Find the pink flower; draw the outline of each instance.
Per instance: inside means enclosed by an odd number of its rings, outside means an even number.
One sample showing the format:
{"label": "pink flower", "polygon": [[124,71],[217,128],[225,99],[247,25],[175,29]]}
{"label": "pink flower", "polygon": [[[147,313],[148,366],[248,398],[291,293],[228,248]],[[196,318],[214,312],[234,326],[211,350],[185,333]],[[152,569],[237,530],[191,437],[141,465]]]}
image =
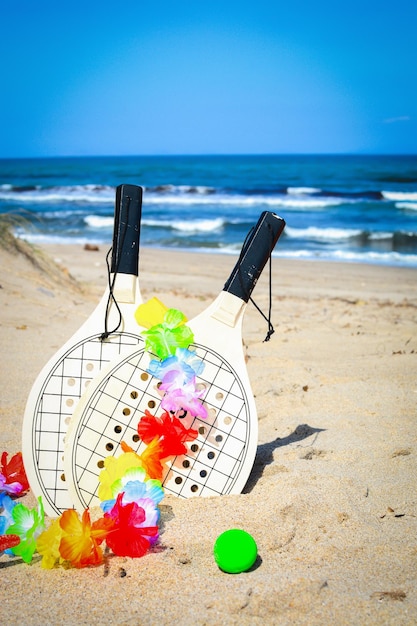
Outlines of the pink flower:
{"label": "pink flower", "polygon": [[189,412],[191,415],[203,418],[207,418],[207,410],[202,404],[199,399],[205,394],[205,389],[199,390],[196,387],[196,381],[195,377],[178,389],[169,382],[161,383],[159,389],[166,392],[161,402],[161,405],[164,410],[172,412],[185,411]]}

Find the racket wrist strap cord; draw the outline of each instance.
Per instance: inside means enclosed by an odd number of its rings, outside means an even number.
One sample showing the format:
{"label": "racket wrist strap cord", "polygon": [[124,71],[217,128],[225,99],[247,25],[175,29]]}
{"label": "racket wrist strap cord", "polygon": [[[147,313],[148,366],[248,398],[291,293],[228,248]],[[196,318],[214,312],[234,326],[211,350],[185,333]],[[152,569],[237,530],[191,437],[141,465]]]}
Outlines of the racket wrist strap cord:
{"label": "racket wrist strap cord", "polygon": [[[264,211],[261,215],[256,225],[248,234],[243,245],[242,250],[235,268],[225,286],[225,290],[237,296],[247,303],[249,299],[268,324],[268,330],[264,341],[269,341],[274,331],[271,320],[272,308],[272,252],[285,226],[285,221],[272,212]],[[267,317],[254,301],[251,295],[259,277],[269,259],[269,308]]]}
{"label": "racket wrist strap cord", "polygon": [[249,298],[250,301],[257,310],[265,320],[268,324],[268,328],[267,333],[263,342],[268,342],[275,331],[271,320],[272,312],[272,257],[270,254],[269,263],[269,295],[268,316],[264,313],[251,296]]}
{"label": "racket wrist strap cord", "polygon": [[[116,199],[115,222],[113,244],[106,256],[109,292],[104,320],[104,331],[99,338],[103,342],[112,334],[118,331],[122,323],[122,314],[114,292],[117,273],[128,274],[138,276],[138,252],[142,197],[142,188],[131,185],[119,185],[116,190]],[[108,322],[112,304],[117,308],[118,322],[112,330],[108,330]],[[111,267],[109,260],[111,254]]]}
{"label": "racket wrist strap cord", "polygon": [[[104,321],[104,330],[100,337],[100,341],[105,341],[112,334],[116,332],[119,328],[121,324],[122,320],[122,314],[119,306],[114,294],[114,287],[115,281],[117,274],[117,270],[113,275],[112,279],[109,258],[112,252],[112,248],[110,248],[106,256],[106,262],[108,279],[108,283],[109,293],[105,312]],[[117,310],[118,316],[118,322],[116,326],[111,330],[108,329],[108,321],[111,305],[114,304]]]}

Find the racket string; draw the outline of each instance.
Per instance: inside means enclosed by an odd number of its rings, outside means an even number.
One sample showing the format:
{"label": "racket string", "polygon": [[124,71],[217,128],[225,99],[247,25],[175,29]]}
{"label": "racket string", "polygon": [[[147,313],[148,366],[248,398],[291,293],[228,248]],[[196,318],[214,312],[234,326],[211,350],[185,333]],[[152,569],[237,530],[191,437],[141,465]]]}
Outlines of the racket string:
{"label": "racket string", "polygon": [[[185,455],[179,455],[167,463],[162,483],[166,492],[184,498],[194,495],[230,493],[238,478],[246,458],[246,443],[250,438],[249,404],[244,388],[230,364],[221,359],[219,355],[200,345],[194,343],[197,355],[207,364],[207,372],[199,379],[206,388],[205,401],[213,412],[208,420],[190,415],[185,416],[187,428],[194,428],[199,431],[199,436]],[[77,500],[83,508],[95,505],[102,463],[108,455],[116,455],[122,440],[127,441],[139,455],[143,452],[142,443],[138,444],[138,438],[129,441],[134,432],[137,438],[137,423],[146,408],[150,408],[153,414],[157,415],[160,409],[161,394],[157,390],[156,379],[147,372],[148,361],[145,350],[141,349],[130,356],[112,370],[94,391],[75,428],[70,452],[67,456],[71,465],[66,467],[77,492]],[[155,406],[151,408],[148,403],[149,399],[155,401]],[[106,421],[106,427],[96,427]],[[106,446],[110,444],[115,447],[111,450]]]}
{"label": "racket string", "polygon": [[[120,262],[121,256],[120,252],[123,248],[127,232],[127,227],[129,220],[130,197],[127,195],[127,217],[125,221],[118,253],[116,260],[115,270],[113,276],[111,275],[110,256],[113,252],[113,247],[110,248],[106,256],[106,260],[109,294],[106,307],[104,321],[104,331],[100,336],[100,340],[103,342],[112,334],[116,332],[120,327],[122,323],[122,312],[114,294],[114,288]],[[118,323],[112,330],[108,330],[108,325],[110,310],[113,303],[118,313]]]}

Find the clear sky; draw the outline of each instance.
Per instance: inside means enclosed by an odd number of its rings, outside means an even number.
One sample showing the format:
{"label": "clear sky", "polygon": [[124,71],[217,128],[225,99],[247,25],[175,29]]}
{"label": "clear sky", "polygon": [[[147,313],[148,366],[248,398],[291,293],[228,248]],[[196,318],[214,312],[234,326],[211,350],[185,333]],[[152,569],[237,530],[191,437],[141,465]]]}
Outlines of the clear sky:
{"label": "clear sky", "polygon": [[0,0],[0,81],[0,157],[87,155],[273,153],[417,153],[417,0],[243,0],[239,2],[224,0],[91,0],[64,2],[45,0]]}

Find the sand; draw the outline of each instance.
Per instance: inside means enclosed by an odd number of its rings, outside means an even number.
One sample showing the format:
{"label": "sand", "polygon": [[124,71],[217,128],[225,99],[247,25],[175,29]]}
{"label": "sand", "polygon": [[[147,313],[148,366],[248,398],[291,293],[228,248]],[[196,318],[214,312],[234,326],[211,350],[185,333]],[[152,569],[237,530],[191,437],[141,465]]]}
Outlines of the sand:
{"label": "sand", "polygon": [[[162,531],[159,546],[141,559],[110,558],[106,568],[42,570],[37,556],[29,566],[17,558],[1,557],[0,616],[10,624],[179,624],[183,625],[330,624],[417,624],[417,331],[417,270],[365,265],[273,260],[273,338],[265,344],[266,323],[252,305],[248,306],[244,323],[244,340],[247,362],[259,415],[259,446],[252,474],[242,495],[183,500],[167,495],[162,503]],[[0,449],[13,453],[21,450],[22,420],[28,393],[41,367],[91,313],[106,284],[105,248],[89,252],[78,246],[45,246],[46,253],[64,272],[35,267],[24,255],[1,250],[1,408]],[[216,296],[237,259],[231,257],[144,249],[140,259],[141,287],[145,299],[154,295],[191,317],[201,311]],[[259,557],[252,571],[235,575],[222,573],[213,560],[213,543],[220,533],[235,526],[251,533],[257,542]],[[255,302],[267,311],[268,283],[265,271],[254,292]],[[22,500],[32,507],[35,498],[31,492]]]}

